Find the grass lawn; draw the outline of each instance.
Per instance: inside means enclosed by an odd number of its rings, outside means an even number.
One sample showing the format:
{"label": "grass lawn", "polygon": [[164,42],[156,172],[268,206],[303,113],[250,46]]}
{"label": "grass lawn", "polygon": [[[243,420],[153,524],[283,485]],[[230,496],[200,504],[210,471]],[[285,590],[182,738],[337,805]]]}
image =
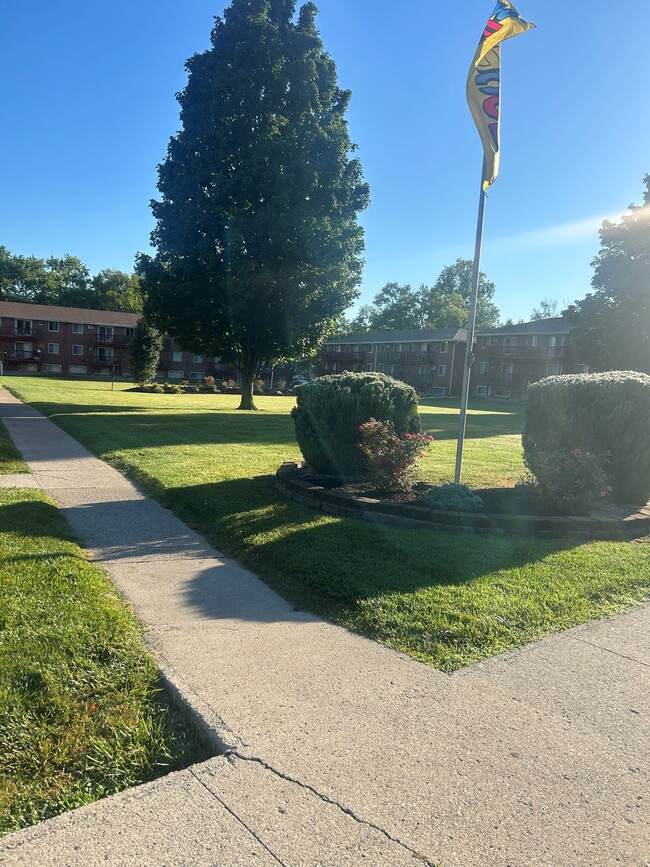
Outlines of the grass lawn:
{"label": "grass lawn", "polygon": [[86,562],[82,551],[71,541],[64,521],[55,505],[39,490],[0,489],[0,741],[0,834],[27,825],[205,758],[206,752],[198,743],[183,715],[169,705],[159,683],[156,666],[143,646],[138,624],[103,572]]}
{"label": "grass lawn", "polygon": [[29,469],[22,459],[20,453],[15,447],[4,425],[0,421],[0,475],[20,473],[28,473]]}
{"label": "grass lawn", "polygon": [[[281,461],[300,457],[289,412],[293,401],[278,397],[259,397],[260,413],[237,413],[238,397],[206,395],[153,395],[128,392],[105,383],[17,378],[11,380],[12,390],[121,471],[138,481],[145,490],[206,536],[215,546],[249,566],[293,603],[370,636],[447,671],[545,635],[646,600],[650,591],[650,547],[632,543],[577,543],[451,534],[424,530],[403,530],[324,515],[277,497],[272,477]],[[469,415],[464,480],[473,485],[512,485],[523,473],[520,444],[521,412],[516,405],[480,403]],[[421,407],[424,425],[437,439],[423,465],[422,476],[431,481],[453,478],[457,408],[450,402],[425,401]]]}

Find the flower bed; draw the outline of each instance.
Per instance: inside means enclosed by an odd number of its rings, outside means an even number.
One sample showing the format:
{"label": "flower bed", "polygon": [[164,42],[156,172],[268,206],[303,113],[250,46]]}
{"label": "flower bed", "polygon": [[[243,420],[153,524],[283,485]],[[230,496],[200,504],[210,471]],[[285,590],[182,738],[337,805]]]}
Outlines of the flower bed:
{"label": "flower bed", "polygon": [[[421,484],[409,495],[394,495],[383,498],[360,483],[343,484],[310,473],[303,462],[284,462],[276,473],[276,488],[281,495],[307,506],[333,515],[361,519],[374,523],[417,529],[442,529],[451,531],[506,534],[575,539],[632,539],[650,535],[650,502],[645,508],[638,510],[617,509],[611,506],[597,510],[584,517],[533,514],[521,508],[522,501],[516,489],[498,489],[482,492],[488,509],[497,507],[500,511],[472,512],[452,512],[431,509],[423,504],[422,497],[431,486]],[[505,508],[506,491],[513,491],[511,512]]]}

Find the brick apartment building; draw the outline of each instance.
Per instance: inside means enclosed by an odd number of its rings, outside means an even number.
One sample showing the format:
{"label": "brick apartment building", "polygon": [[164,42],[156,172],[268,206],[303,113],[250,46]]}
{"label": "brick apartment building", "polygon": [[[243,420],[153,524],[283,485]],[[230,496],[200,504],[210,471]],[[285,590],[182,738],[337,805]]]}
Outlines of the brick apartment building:
{"label": "brick apartment building", "polygon": [[[421,394],[436,396],[457,396],[461,394],[467,335],[465,329],[442,329],[435,330],[376,332],[327,340],[321,354],[320,374],[328,374],[346,371],[377,371],[386,373],[410,384]],[[547,376],[568,373],[588,372],[587,365],[580,363],[576,357],[567,319],[555,318],[479,331],[475,340],[475,361],[472,372],[470,391],[473,397],[519,399],[523,397],[529,384]]]}
{"label": "brick apartment building", "polygon": [[461,391],[467,331],[463,329],[450,328],[444,329],[379,332],[331,339],[325,342],[321,355],[320,375],[351,371],[375,371],[385,373],[410,384],[421,394],[437,396],[458,395]]}
{"label": "brick apartment building", "polygon": [[[102,311],[13,302],[0,302],[0,359],[5,373],[36,373],[87,376],[127,376],[129,372],[129,341],[139,318],[139,314]],[[202,380],[205,375],[213,375],[218,379],[236,377],[232,366],[222,364],[218,358],[200,356],[180,350],[169,336],[165,336],[157,373],[158,378],[168,380]]]}
{"label": "brick apartment building", "polygon": [[560,316],[546,319],[477,332],[475,351],[475,362],[472,372],[470,392],[471,396],[522,399],[530,384],[550,375],[588,372],[588,366],[577,359],[568,321]]}

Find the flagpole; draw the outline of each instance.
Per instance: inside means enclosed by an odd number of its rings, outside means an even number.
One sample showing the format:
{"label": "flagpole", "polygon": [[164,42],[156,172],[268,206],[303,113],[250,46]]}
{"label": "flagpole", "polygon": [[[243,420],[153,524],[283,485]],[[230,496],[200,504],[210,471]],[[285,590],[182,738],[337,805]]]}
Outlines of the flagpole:
{"label": "flagpole", "polygon": [[486,193],[483,186],[486,170],[486,163],[484,158],[481,179],[481,189],[479,201],[471,292],[465,364],[461,400],[459,432],[456,458],[455,477],[455,483],[460,484],[461,478],[467,411],[469,396],[471,370],[475,359],[473,348],[477,308],[483,233]]}

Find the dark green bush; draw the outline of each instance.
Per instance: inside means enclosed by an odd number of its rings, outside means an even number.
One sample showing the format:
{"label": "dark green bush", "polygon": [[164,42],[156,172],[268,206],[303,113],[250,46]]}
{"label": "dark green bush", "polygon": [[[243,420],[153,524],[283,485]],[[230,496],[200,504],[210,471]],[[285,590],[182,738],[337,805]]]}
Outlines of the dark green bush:
{"label": "dark green bush", "polygon": [[618,501],[643,505],[650,496],[650,450],[648,443],[650,428],[650,376],[642,373],[614,371],[606,373],[549,377],[530,386],[526,400],[523,439],[525,463],[540,482],[550,455],[571,452],[577,448],[599,457]]}
{"label": "dark green bush", "polygon": [[367,468],[365,458],[359,446],[361,439],[360,426],[372,418],[392,423],[397,435],[401,437],[408,433],[421,433],[417,394],[413,388],[382,373],[344,373],[337,375],[325,376],[304,384],[296,390],[297,405],[292,411],[298,443],[307,464],[317,472],[330,475],[349,476],[365,472]]}

